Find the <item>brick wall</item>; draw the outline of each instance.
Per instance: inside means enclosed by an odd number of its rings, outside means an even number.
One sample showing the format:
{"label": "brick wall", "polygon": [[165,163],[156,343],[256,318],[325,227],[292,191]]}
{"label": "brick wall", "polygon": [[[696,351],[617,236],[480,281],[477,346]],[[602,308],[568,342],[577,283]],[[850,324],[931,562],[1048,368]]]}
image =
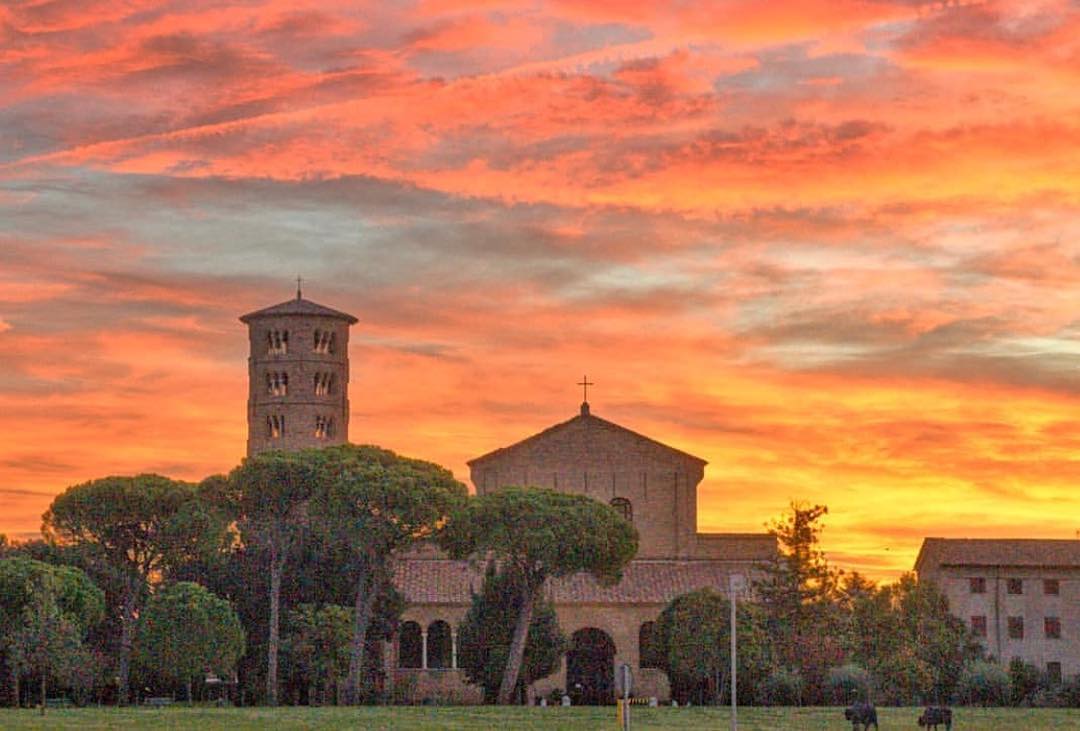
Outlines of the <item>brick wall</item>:
{"label": "brick wall", "polygon": [[[348,391],[349,370],[348,357],[349,326],[345,321],[332,317],[313,315],[262,316],[249,323],[249,346],[248,455],[271,449],[292,450],[311,447],[320,447],[347,442],[349,410]],[[288,351],[282,354],[267,352],[267,333],[275,330],[288,332]],[[273,395],[268,392],[266,378],[267,372],[288,374],[288,395]],[[316,330],[334,333],[334,351],[331,355],[314,351],[314,334]],[[316,395],[314,380],[316,373],[330,373],[333,377],[333,388],[329,395]],[[278,438],[271,438],[267,425],[267,416],[284,416],[284,433]],[[316,436],[316,417],[332,418],[332,435],[321,438]]]}
{"label": "brick wall", "polygon": [[638,558],[693,557],[696,544],[696,488],[703,476],[704,462],[592,416],[582,415],[562,425],[471,464],[471,477],[479,495],[509,485],[528,485],[587,495],[607,503],[616,497],[630,500],[634,523],[640,535]]}

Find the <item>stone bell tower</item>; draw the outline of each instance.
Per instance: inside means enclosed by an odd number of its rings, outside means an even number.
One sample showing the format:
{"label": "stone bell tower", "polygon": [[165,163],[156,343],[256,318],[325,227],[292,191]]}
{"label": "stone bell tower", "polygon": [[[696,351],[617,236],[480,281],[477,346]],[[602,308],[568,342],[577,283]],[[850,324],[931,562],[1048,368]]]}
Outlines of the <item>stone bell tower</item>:
{"label": "stone bell tower", "polygon": [[349,402],[347,389],[349,377],[348,348],[349,328],[358,318],[304,299],[298,285],[296,298],[240,317],[248,327],[250,345],[247,455],[252,455],[272,449],[292,450],[341,444],[348,441]]}

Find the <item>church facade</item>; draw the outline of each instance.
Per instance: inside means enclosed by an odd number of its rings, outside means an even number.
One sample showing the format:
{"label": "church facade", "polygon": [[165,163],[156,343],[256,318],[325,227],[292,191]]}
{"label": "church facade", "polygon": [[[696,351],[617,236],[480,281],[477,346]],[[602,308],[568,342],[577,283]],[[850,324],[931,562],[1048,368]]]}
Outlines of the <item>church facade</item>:
{"label": "church facade", "polygon": [[[726,595],[732,576],[750,578],[777,554],[774,537],[761,533],[702,533],[697,530],[697,489],[706,468],[706,461],[593,414],[587,401],[572,418],[469,461],[470,478],[478,495],[515,485],[537,486],[594,497],[618,510],[639,530],[639,551],[616,586],[601,586],[585,574],[552,581],[546,589],[570,645],[558,671],[527,689],[533,697],[563,689],[577,702],[604,702],[612,696],[615,668],[626,662],[634,671],[635,695],[668,699],[671,688],[652,651],[652,628],[661,611],[675,596],[708,586]],[[249,455],[270,448],[293,449],[348,441],[348,329],[357,318],[303,299],[298,290],[297,299],[243,316],[250,332]],[[403,701],[480,702],[481,690],[467,683],[457,665],[457,630],[483,580],[482,566],[447,558],[432,547],[422,547],[396,561],[394,581],[408,603],[396,636],[384,650],[387,689]],[[330,390],[320,389],[320,373],[332,376]]]}

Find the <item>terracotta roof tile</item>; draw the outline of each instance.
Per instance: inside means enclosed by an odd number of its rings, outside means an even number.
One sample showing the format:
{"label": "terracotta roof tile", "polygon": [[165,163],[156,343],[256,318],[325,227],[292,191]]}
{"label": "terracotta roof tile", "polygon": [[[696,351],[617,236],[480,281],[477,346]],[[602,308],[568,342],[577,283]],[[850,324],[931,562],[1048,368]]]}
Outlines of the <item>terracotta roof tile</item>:
{"label": "terracotta roof tile", "polygon": [[[721,590],[726,587],[729,573],[740,568],[739,563],[716,560],[637,560],[630,563],[624,571],[622,581],[613,586],[601,586],[588,574],[579,574],[552,581],[548,590],[556,604],[620,604],[624,603],[665,604],[677,595],[708,586]],[[466,562],[447,559],[403,559],[395,565],[395,584],[410,604],[469,604],[472,590],[479,591],[483,580],[483,568]]]}
{"label": "terracotta roof tile", "polygon": [[915,565],[917,571],[927,570],[935,566],[949,565],[988,566],[1031,566],[1080,567],[1080,540],[1028,539],[951,539],[930,537],[924,540]]}

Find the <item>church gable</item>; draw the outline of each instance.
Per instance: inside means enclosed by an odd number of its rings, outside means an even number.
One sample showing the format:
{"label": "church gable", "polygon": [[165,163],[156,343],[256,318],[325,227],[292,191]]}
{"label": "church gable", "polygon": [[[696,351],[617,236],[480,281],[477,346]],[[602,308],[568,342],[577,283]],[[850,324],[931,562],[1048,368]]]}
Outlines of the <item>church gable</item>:
{"label": "church gable", "polygon": [[586,469],[609,469],[647,463],[657,467],[668,465],[674,470],[703,470],[707,461],[669,446],[607,420],[592,415],[584,404],[581,414],[509,446],[497,449],[467,462],[474,474],[479,470],[496,469],[529,463],[538,467],[543,464],[573,465]]}
{"label": "church gable", "polygon": [[669,446],[614,423],[592,415],[584,403],[581,414],[526,439],[469,461],[471,477],[479,495],[513,485],[545,487],[568,493],[584,494],[613,505],[636,526],[640,535],[639,557],[672,557],[688,555],[693,551],[696,539],[696,487],[704,475],[705,460]]}

